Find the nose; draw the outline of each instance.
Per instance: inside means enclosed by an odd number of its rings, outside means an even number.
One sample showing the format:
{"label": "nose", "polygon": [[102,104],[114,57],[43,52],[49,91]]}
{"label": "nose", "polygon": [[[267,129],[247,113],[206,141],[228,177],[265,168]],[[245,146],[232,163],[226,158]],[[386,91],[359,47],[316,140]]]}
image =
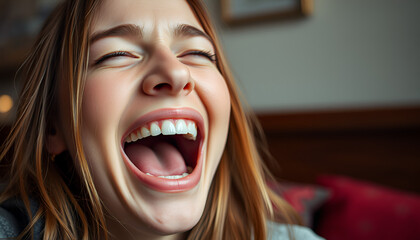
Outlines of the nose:
{"label": "nose", "polygon": [[169,95],[173,96],[180,95],[188,95],[194,88],[194,82],[191,77],[188,67],[178,60],[176,56],[168,49],[162,48],[155,50],[150,62],[151,68],[143,80],[142,85],[142,91],[147,95],[154,96]]}

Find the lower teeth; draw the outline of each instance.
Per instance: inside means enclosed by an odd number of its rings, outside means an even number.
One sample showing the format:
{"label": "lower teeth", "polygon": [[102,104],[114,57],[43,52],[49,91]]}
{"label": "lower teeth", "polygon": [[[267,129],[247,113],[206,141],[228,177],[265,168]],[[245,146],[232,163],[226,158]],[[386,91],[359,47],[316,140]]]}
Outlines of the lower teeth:
{"label": "lower teeth", "polygon": [[[189,175],[189,173],[183,173],[182,175],[178,175],[162,176],[156,176],[160,178],[171,179],[179,179],[185,177]],[[146,175],[153,176],[155,175],[149,174],[151,173],[146,173]]]}

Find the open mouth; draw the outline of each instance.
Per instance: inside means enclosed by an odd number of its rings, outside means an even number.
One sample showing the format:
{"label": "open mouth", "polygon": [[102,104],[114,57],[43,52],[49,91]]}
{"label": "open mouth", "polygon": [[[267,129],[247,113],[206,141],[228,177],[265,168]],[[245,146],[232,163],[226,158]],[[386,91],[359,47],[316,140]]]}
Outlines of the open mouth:
{"label": "open mouth", "polygon": [[124,140],[123,145],[123,150],[125,154],[131,162],[141,173],[141,178],[149,182],[151,178],[169,180],[181,180],[186,179],[195,171],[200,155],[200,151],[202,140],[202,135],[194,120],[180,118],[182,119],[167,119],[149,122],[144,124],[130,132]]}

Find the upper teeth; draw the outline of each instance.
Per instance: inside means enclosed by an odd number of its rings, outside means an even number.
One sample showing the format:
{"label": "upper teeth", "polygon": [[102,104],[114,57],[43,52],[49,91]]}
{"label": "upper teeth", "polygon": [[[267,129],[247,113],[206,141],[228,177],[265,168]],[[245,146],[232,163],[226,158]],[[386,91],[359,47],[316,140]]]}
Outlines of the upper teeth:
{"label": "upper teeth", "polygon": [[190,140],[195,140],[197,135],[197,128],[195,122],[189,120],[179,119],[168,119],[159,122],[155,121],[138,129],[134,130],[131,134],[126,137],[125,142],[130,143],[138,140],[144,138],[151,136],[157,136],[161,134],[165,135],[169,135],[182,134],[186,138]]}

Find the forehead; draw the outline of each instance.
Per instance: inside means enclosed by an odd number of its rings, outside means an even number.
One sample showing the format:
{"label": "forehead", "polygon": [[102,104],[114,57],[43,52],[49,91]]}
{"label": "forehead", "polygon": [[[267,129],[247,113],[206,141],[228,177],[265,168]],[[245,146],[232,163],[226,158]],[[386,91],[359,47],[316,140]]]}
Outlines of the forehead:
{"label": "forehead", "polygon": [[140,26],[146,34],[148,32],[171,30],[169,29],[180,24],[187,24],[195,27],[201,30],[203,29],[196,18],[186,0],[117,0],[104,0],[98,10],[91,29],[91,33],[104,30],[121,24],[134,24]]}

